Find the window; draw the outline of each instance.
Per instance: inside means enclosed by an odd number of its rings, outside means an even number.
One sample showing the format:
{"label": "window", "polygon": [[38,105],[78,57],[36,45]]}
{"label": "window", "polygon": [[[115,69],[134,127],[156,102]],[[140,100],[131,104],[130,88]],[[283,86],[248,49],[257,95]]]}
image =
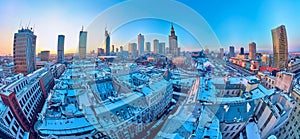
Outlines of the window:
{"label": "window", "polygon": [[228,130],[229,126],[225,126],[227,127],[223,130],[226,131]]}
{"label": "window", "polygon": [[233,130],[235,126],[232,126],[230,130]]}
{"label": "window", "polygon": [[10,121],[8,117],[6,115],[5,120],[8,125],[10,124]]}
{"label": "window", "polygon": [[10,119],[14,118],[13,117],[11,112],[9,110],[8,114]]}
{"label": "window", "polygon": [[12,129],[15,134],[17,133],[17,130],[13,125]]}

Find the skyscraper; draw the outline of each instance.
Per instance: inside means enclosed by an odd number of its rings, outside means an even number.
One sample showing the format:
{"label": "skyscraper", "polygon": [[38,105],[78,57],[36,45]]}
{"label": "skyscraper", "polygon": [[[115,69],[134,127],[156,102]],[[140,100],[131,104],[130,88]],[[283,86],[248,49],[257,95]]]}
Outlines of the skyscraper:
{"label": "skyscraper", "polygon": [[155,39],[154,38],[153,43],[154,50],[153,50],[156,55],[159,51],[159,40]]}
{"label": "skyscraper", "polygon": [[272,29],[272,33],[273,47],[273,57],[274,67],[279,69],[283,69],[287,67],[288,61],[288,45],[287,38],[286,29],[284,25],[282,25],[274,29]]}
{"label": "skyscraper", "polygon": [[140,34],[138,36],[138,55],[140,56],[144,54],[144,35]]}
{"label": "skyscraper", "polygon": [[241,47],[240,50],[240,55],[244,55],[244,47]]}
{"label": "skyscraper", "polygon": [[85,59],[86,57],[86,52],[87,38],[87,32],[82,30],[84,29],[82,28],[81,32],[80,30],[79,39],[79,58],[81,59]]}
{"label": "skyscraper", "polygon": [[112,49],[111,52],[114,53],[114,45],[112,45]]}
{"label": "skyscraper", "polygon": [[136,58],[138,54],[137,48],[137,44],[135,43],[129,43],[128,46],[128,51],[130,55],[134,58]]}
{"label": "skyscraper", "polygon": [[57,52],[57,63],[63,63],[64,61],[64,42],[65,36],[63,35],[58,35],[58,39]]}
{"label": "skyscraper", "polygon": [[146,42],[145,44],[146,46],[146,50],[148,53],[151,52],[151,43],[150,42]]}
{"label": "skyscraper", "polygon": [[224,54],[224,48],[220,48],[220,58],[223,58]]}
{"label": "skyscraper", "polygon": [[235,57],[235,50],[234,46],[230,46],[229,49],[229,57]]}
{"label": "skyscraper", "polygon": [[16,70],[16,74],[18,73],[22,73],[26,75],[31,73],[36,70],[36,37],[37,37],[32,30],[33,29],[25,29],[21,28],[23,29],[18,30],[18,33],[15,33],[14,36],[13,55],[14,62]]}
{"label": "skyscraper", "polygon": [[105,51],[105,55],[108,56],[110,55],[110,36],[107,30],[105,28],[105,42],[104,47]]}
{"label": "skyscraper", "polygon": [[171,52],[167,52],[171,54],[172,54],[173,57],[175,57],[179,56],[180,52],[180,48],[179,50],[178,45],[177,36],[175,34],[174,28],[172,24],[171,31],[171,35],[169,35],[169,50]]}
{"label": "skyscraper", "polygon": [[250,44],[249,42],[249,59],[251,60],[255,60],[256,58],[256,43],[255,42],[251,42]]}
{"label": "skyscraper", "polygon": [[163,42],[159,43],[159,52],[157,53],[162,54],[164,55],[165,53],[165,44],[166,43]]}
{"label": "skyscraper", "polygon": [[123,46],[120,46],[120,53],[123,53]]}

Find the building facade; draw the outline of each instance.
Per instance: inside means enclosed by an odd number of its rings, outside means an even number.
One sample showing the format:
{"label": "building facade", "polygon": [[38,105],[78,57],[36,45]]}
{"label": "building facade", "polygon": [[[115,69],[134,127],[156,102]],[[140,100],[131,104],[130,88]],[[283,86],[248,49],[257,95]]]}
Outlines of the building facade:
{"label": "building facade", "polygon": [[228,56],[231,57],[235,57],[235,50],[234,46],[230,46],[229,49],[229,51]]}
{"label": "building facade", "polygon": [[86,57],[87,40],[87,32],[82,29],[79,34],[79,58],[81,59],[85,59]]}
{"label": "building facade", "polygon": [[220,48],[219,58],[223,59],[224,55],[224,48]]}
{"label": "building facade", "polygon": [[180,48],[178,47],[178,43],[177,36],[175,34],[174,28],[172,24],[171,30],[171,34],[169,36],[169,52],[167,53],[172,54],[173,58],[174,57],[180,56]]}
{"label": "building facade", "polygon": [[165,49],[166,51],[165,47],[165,43],[164,42],[160,42],[159,45],[159,52],[157,53],[164,55],[165,55]]}
{"label": "building facade", "polygon": [[240,55],[244,55],[244,47],[241,47],[240,50]]}
{"label": "building facade", "polygon": [[144,43],[144,35],[140,34],[138,36],[138,55],[140,56],[144,54],[144,46],[145,48]]}
{"label": "building facade", "polygon": [[158,54],[159,50],[159,40],[155,39],[154,41],[153,39],[153,48],[154,48],[153,52],[156,54]]}
{"label": "building facade", "polygon": [[150,53],[151,51],[151,43],[150,42],[146,42],[145,45],[145,49],[147,53]]}
{"label": "building facade", "polygon": [[14,34],[13,54],[14,63],[16,71],[16,74],[21,73],[25,74],[26,75],[31,73],[36,70],[36,39],[37,37],[31,29],[23,29],[23,28],[17,31],[19,32]]}
{"label": "building facade", "polygon": [[105,55],[108,56],[110,55],[110,36],[107,30],[105,28],[105,35],[104,33],[105,37],[105,44],[104,42]]}
{"label": "building facade", "polygon": [[281,138],[289,139],[290,138],[299,138],[300,136],[300,101],[300,85],[298,84],[293,88],[292,95],[296,100],[297,102],[295,106],[295,107],[291,113],[291,115],[288,120],[282,128],[281,126],[279,130],[275,132],[276,137]]}
{"label": "building facade", "polygon": [[64,61],[64,46],[65,36],[63,35],[58,35],[58,39],[57,50],[57,63],[61,63],[61,65]]}
{"label": "building facade", "polygon": [[41,110],[50,90],[53,87],[54,83],[53,77],[51,72],[44,68],[42,68],[32,73],[20,78],[12,83],[0,89],[1,93],[0,94],[1,97],[0,102],[1,109],[0,114],[0,127],[1,125],[0,131],[1,137],[14,138],[22,139],[27,137],[32,138],[37,137],[33,131],[33,126],[37,119],[37,115]]}
{"label": "building facade", "polygon": [[41,61],[49,61],[50,55],[50,51],[41,51],[40,55]]}
{"label": "building facade", "polygon": [[251,60],[256,60],[256,43],[255,42],[251,42],[250,44],[249,42],[249,57],[247,57]]}
{"label": "building facade", "polygon": [[136,58],[138,55],[137,44],[135,43],[129,43],[128,46],[128,51],[132,58]]}
{"label": "building facade", "polygon": [[273,61],[274,67],[279,69],[283,69],[287,68],[288,62],[288,43],[287,38],[286,29],[284,25],[282,25],[274,29],[272,29],[272,33],[273,47]]}

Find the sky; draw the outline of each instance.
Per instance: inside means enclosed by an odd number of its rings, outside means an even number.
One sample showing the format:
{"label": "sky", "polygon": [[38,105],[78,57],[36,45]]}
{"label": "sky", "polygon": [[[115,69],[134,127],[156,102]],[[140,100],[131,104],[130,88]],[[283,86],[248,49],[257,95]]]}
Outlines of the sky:
{"label": "sky", "polygon": [[[272,51],[272,42],[271,29],[283,24],[286,26],[290,52],[295,52],[300,46],[300,30],[299,26],[300,20],[300,1],[294,0],[280,1],[282,0],[230,0],[226,1],[218,0],[179,0],[178,2],[189,8],[189,11],[195,12],[203,18],[220,42],[220,47],[224,47],[226,51],[230,45],[236,46],[236,51],[241,47],[245,47],[247,51],[249,42],[256,42],[258,51]],[[75,0],[45,0],[41,1],[35,0],[0,0],[0,55],[5,55],[12,54],[14,33],[22,26],[34,27],[34,31],[37,36],[37,53],[42,50],[50,50],[52,54],[57,52],[57,36],[61,34],[65,35],[65,52],[77,52],[79,32],[83,26],[89,30],[89,26],[94,23],[101,13],[129,1],[109,0]],[[130,42],[136,42],[137,35],[141,33],[145,35],[145,41],[153,42],[153,39],[157,38],[162,42],[166,42],[166,47],[168,44],[168,36],[170,32],[171,21],[154,18],[137,19],[123,24],[117,27],[111,25],[114,21],[118,21],[121,17],[135,15],[131,10],[143,6],[139,4],[133,4],[128,7],[128,12],[116,9],[113,10],[120,15],[100,20],[105,25],[98,28],[101,31],[99,36],[88,33],[88,36],[100,40],[103,38],[105,26],[111,34],[111,44],[114,44],[117,48],[121,45],[126,46]],[[196,36],[192,34],[196,29],[191,30],[188,26],[192,26],[201,31],[203,28],[202,24],[193,23],[187,24],[190,20],[187,20],[185,26],[176,22],[173,24],[178,37],[179,45],[183,50],[198,50],[207,47],[214,51],[219,48],[208,46],[202,46],[203,42],[199,42],[198,38],[206,38],[206,33]],[[189,17],[189,14],[183,16],[184,10],[169,6],[171,7],[164,9],[151,8],[164,14],[179,17]],[[88,51],[95,49],[102,46],[101,42],[90,46],[88,38]],[[159,2],[154,3],[159,5]],[[149,13],[154,12],[150,10]],[[193,17],[190,17],[191,21]]]}

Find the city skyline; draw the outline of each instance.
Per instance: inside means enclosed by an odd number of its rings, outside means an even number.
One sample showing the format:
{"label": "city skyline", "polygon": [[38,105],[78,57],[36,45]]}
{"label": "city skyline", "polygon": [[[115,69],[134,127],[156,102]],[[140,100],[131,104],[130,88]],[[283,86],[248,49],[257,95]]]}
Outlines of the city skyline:
{"label": "city skyline", "polygon": [[[201,1],[191,1],[181,0],[177,2],[184,4],[202,16],[210,26],[220,41],[221,47],[225,48],[232,45],[238,48],[247,46],[249,42],[257,42],[257,51],[267,51],[272,52],[272,44],[271,29],[272,29],[282,24],[286,26],[289,45],[289,52],[293,52],[297,51],[297,46],[300,46],[298,41],[299,37],[296,24],[300,21],[300,17],[296,13],[297,8],[300,4],[300,2],[290,2],[270,1],[242,2],[234,1],[217,5],[212,2]],[[34,1],[23,2],[9,1],[0,1],[1,7],[1,11],[0,18],[5,19],[6,22],[0,23],[0,27],[2,31],[0,35],[1,49],[0,55],[12,54],[13,37],[13,33],[19,29],[20,25],[34,27],[35,34],[37,35],[37,52],[44,50],[50,50],[52,54],[57,52],[56,47],[56,43],[57,35],[61,34],[65,34],[65,53],[71,53],[78,52],[78,33],[82,25],[88,27],[95,17],[112,6],[122,3],[122,1],[98,1],[94,3],[88,3],[81,1],[74,3],[70,1],[59,2],[51,1],[40,2]],[[169,30],[171,21],[166,21],[155,19],[143,19],[131,22],[115,30],[114,34],[111,34],[112,42],[117,48],[122,45],[126,44],[133,41],[137,34],[141,33],[145,35],[145,41],[151,41],[155,38],[167,42],[167,37]],[[178,36],[190,35],[186,37],[179,37],[179,47],[184,46],[182,49],[187,50],[199,48],[199,46],[191,34],[179,25],[174,24]],[[87,53],[92,49],[97,50],[95,46],[92,47],[87,45]],[[142,24],[148,28],[136,28],[136,24]],[[44,17],[47,17],[50,22],[44,23]],[[154,35],[154,37],[147,37],[150,34]],[[31,5],[38,8],[31,9]],[[109,31],[111,31],[110,26],[107,25]],[[216,13],[214,9],[220,9]],[[97,47],[103,47],[100,43]],[[220,48],[214,48],[210,50],[216,50]],[[123,37],[126,33],[130,34]],[[82,9],[90,9],[88,10],[80,10]],[[228,9],[234,9],[234,11]],[[119,17],[113,17],[112,19]],[[160,36],[167,35],[164,37]]]}
{"label": "city skyline", "polygon": [[300,35],[298,30],[300,1],[283,2],[278,0],[250,1],[233,0],[229,1],[171,0],[112,0],[70,1],[46,0],[42,2],[34,0],[22,1],[0,1],[0,62],[0,138],[11,139],[67,138],[78,139],[111,138],[115,139],[154,138],[198,139],[203,138],[226,139],[257,139],[296,138],[300,136],[300,50],[298,52]]}

